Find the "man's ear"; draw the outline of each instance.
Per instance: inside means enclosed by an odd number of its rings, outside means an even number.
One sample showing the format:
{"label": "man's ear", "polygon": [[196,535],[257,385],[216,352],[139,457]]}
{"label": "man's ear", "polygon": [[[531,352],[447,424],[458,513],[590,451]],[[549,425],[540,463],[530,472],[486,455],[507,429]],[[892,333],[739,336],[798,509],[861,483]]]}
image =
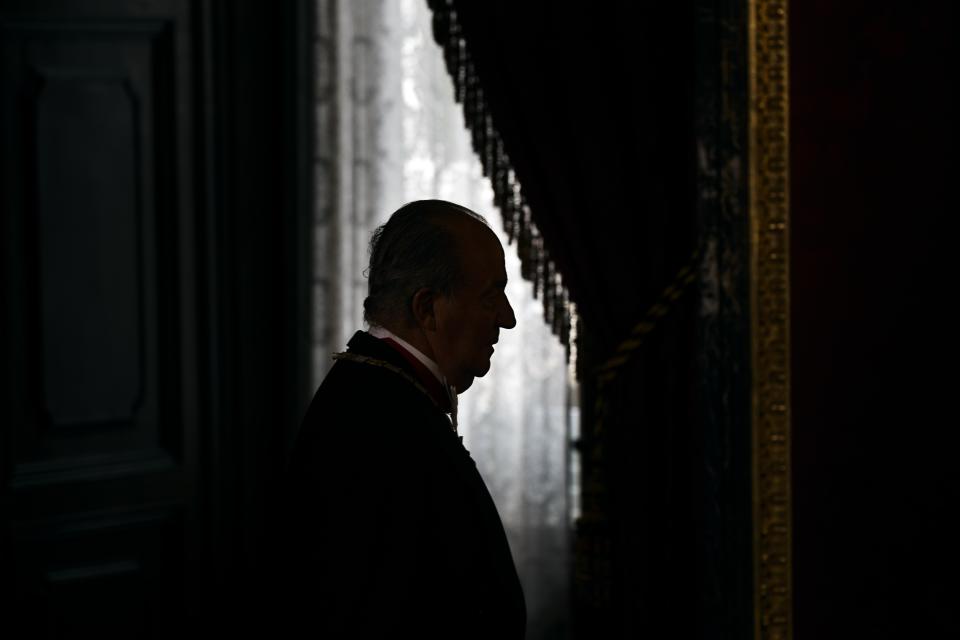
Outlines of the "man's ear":
{"label": "man's ear", "polygon": [[423,330],[432,331],[436,331],[437,326],[437,322],[435,310],[436,294],[433,290],[424,287],[418,290],[414,295],[412,302],[412,310],[418,326]]}

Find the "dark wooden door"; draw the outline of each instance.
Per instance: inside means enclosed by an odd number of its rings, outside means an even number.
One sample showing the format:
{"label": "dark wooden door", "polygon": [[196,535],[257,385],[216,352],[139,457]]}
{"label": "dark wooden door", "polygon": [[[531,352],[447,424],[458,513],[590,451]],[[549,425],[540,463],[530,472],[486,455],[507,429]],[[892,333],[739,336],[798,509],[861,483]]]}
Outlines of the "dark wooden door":
{"label": "dark wooden door", "polygon": [[178,633],[210,607],[209,595],[242,570],[254,550],[263,495],[278,461],[280,435],[299,410],[298,340],[304,335],[297,272],[305,257],[300,253],[296,145],[295,73],[285,66],[295,54],[291,10],[186,0],[16,2],[0,2],[0,192],[2,408],[0,434],[0,515],[2,519],[0,637],[157,637]]}

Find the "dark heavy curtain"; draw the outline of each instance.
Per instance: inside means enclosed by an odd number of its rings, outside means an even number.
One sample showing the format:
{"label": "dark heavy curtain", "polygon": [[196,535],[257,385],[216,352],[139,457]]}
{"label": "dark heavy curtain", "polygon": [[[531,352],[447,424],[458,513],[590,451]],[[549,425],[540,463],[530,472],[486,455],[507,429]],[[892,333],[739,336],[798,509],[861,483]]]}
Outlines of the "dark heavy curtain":
{"label": "dark heavy curtain", "polygon": [[[574,609],[578,637],[745,637],[752,629],[750,590],[749,395],[746,214],[744,206],[745,18],[736,3],[582,3],[433,0],[436,38],[444,45],[476,147],[499,188],[505,165],[514,171],[523,196],[515,199],[516,185],[497,195],[507,220],[522,220],[516,204],[528,205],[543,245],[517,232],[521,259],[541,248],[556,265],[581,318],[578,360],[583,421],[580,439],[582,515],[575,526]],[[696,247],[701,251],[680,298],[669,300],[669,308],[611,379],[598,371],[690,262]]]}
{"label": "dark heavy curtain", "polygon": [[694,247],[692,96],[693,45],[691,11],[686,3],[613,2],[600,4],[494,1],[435,3],[452,7],[460,24],[492,117],[545,242],[559,268],[588,330],[607,348],[623,337],[687,258]]}

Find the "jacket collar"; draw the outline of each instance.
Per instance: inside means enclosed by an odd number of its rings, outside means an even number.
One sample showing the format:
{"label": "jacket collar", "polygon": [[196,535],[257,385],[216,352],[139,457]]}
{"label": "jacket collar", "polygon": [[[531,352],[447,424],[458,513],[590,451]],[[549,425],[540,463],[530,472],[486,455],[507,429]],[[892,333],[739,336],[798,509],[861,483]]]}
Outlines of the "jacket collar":
{"label": "jacket collar", "polygon": [[369,332],[357,331],[348,343],[349,352],[385,361],[403,370],[420,383],[428,393],[433,401],[443,412],[455,414],[455,404],[452,398],[452,393],[436,376],[433,372],[412,353],[404,348],[401,344],[391,338],[382,339],[372,336]]}
{"label": "jacket collar", "polygon": [[385,328],[380,326],[372,326],[368,332],[371,336],[383,340],[389,340],[401,347],[406,354],[414,357],[415,361],[414,366],[418,363],[422,365],[442,384],[447,385],[446,380],[437,363],[404,339]]}

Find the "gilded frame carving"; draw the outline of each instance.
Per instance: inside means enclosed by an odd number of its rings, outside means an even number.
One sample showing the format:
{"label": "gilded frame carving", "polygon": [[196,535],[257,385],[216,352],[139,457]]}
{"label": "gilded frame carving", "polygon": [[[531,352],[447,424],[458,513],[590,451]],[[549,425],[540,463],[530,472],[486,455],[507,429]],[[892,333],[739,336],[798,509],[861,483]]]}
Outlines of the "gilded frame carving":
{"label": "gilded frame carving", "polygon": [[752,455],[754,595],[754,637],[759,640],[790,640],[793,636],[792,565],[791,561],[792,527],[790,448],[789,229],[789,185],[788,0],[748,0],[749,22],[749,189],[751,330],[752,356]]}

